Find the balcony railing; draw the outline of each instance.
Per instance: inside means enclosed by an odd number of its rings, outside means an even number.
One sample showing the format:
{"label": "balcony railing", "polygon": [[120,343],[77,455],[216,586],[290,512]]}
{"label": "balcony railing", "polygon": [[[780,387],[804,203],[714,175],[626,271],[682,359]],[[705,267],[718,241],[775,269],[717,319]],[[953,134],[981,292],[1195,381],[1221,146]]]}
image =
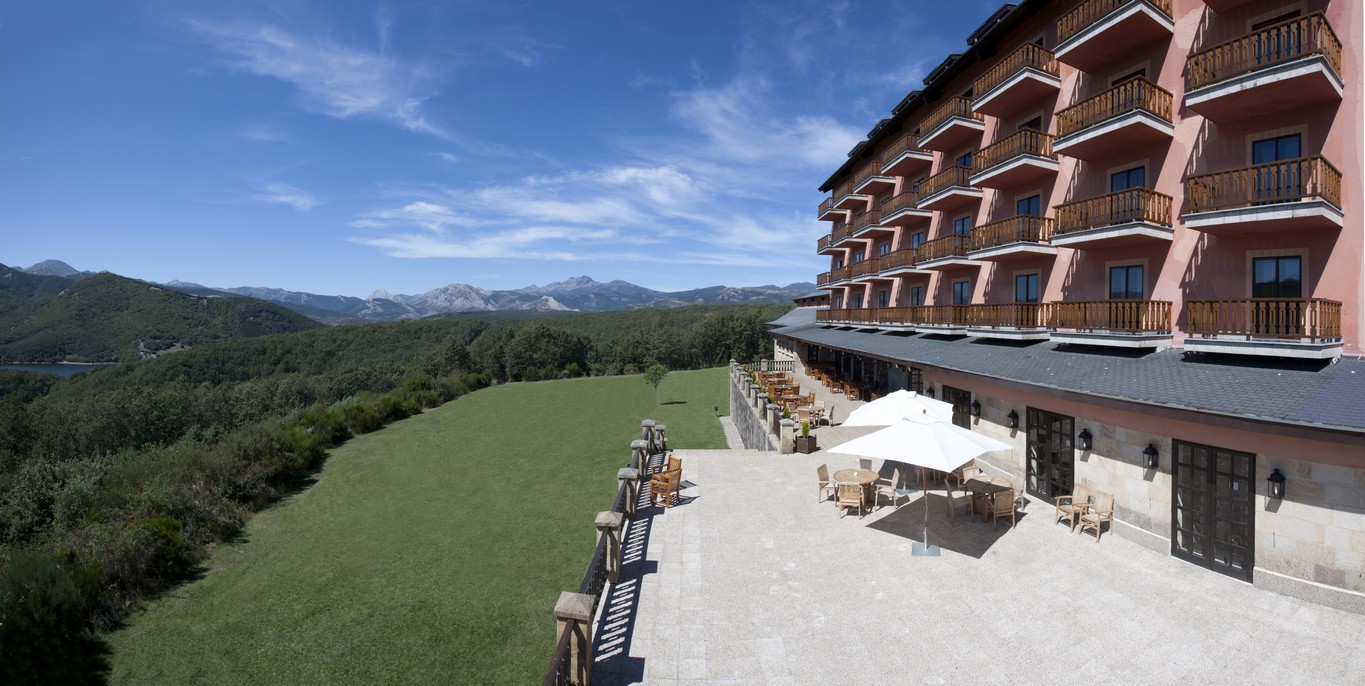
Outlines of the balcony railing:
{"label": "balcony railing", "polygon": [[881,163],[884,165],[888,162],[894,159],[899,155],[906,152],[920,152],[918,145],[918,137],[912,133],[905,133],[889,145],[884,151],[881,157]]}
{"label": "balcony railing", "polygon": [[871,258],[852,264],[847,267],[849,278],[856,278],[878,273],[878,269],[877,258]]}
{"label": "balcony railing", "polygon": [[852,222],[852,232],[855,233],[869,226],[876,224],[880,221],[881,211],[878,207],[860,213]]}
{"label": "balcony railing", "polygon": [[829,247],[832,242],[832,235],[826,235],[818,238],[817,243],[817,252],[821,251]]}
{"label": "balcony railing", "polygon": [[916,261],[917,249],[913,247],[908,247],[890,252],[877,258],[878,262],[879,272],[884,272],[896,268],[913,266]]}
{"label": "balcony railing", "polygon": [[825,272],[816,275],[816,286],[824,286],[829,284],[831,280],[831,272]]}
{"label": "balcony railing", "polygon": [[1190,56],[1187,63],[1191,90],[1280,63],[1313,55],[1322,55],[1337,74],[1341,73],[1341,43],[1322,13],[1318,12],[1260,29],[1247,35],[1202,51]]}
{"label": "balcony railing", "polygon": [[969,247],[969,236],[954,234],[928,241],[917,247],[917,264],[933,260],[954,257],[965,257]]}
{"label": "balcony railing", "polygon": [[1241,336],[1247,339],[1305,339],[1312,342],[1341,340],[1341,302],[1322,299],[1268,299],[1188,300],[1188,331],[1190,335],[1207,336]]}
{"label": "balcony railing", "polygon": [[837,243],[843,240],[849,236],[851,232],[850,228],[846,223],[835,227],[830,233],[831,244]]}
{"label": "balcony railing", "polygon": [[822,216],[831,209],[833,201],[832,198],[826,198],[818,205],[817,212],[817,217]]}
{"label": "balcony railing", "polygon": [[997,247],[1021,242],[1044,243],[1050,241],[1053,231],[1053,219],[1039,216],[1021,215],[974,228],[970,234],[969,249],[973,251]]}
{"label": "balcony railing", "polygon": [[836,203],[845,196],[850,195],[854,187],[854,181],[851,179],[840,185],[834,194],[833,199]]}
{"label": "balcony railing", "polygon": [[919,187],[919,194],[921,200],[942,191],[955,186],[970,187],[968,179],[971,173],[971,168],[958,165],[953,165],[934,175],[925,180]]}
{"label": "balcony railing", "polygon": [[1008,303],[1006,304],[979,304],[970,306],[971,325],[977,327],[1000,328],[1037,329],[1046,328],[1048,306],[1043,303]]}
{"label": "balcony railing", "polygon": [[919,129],[923,132],[930,132],[954,117],[958,117],[980,121],[984,121],[982,116],[973,113],[970,100],[960,96],[954,96],[926,117],[921,123]]}
{"label": "balcony railing", "polygon": [[1034,43],[1027,43],[1003,59],[977,79],[974,84],[973,92],[979,97],[1004,82],[1017,73],[1027,68],[1032,68],[1055,76],[1059,74],[1058,65],[1052,52]]}
{"label": "balcony railing", "polygon": [[[1129,4],[1134,0],[1089,0],[1058,18],[1058,43],[1063,42],[1102,20],[1110,14],[1124,6]],[[1171,0],[1143,0],[1168,16],[1172,16]]]}
{"label": "balcony railing", "polygon": [[823,309],[816,312],[816,320],[819,322],[832,322],[845,321],[849,310],[843,309]]}
{"label": "balcony railing", "polygon": [[850,277],[850,266],[845,266],[843,267],[837,268],[830,271],[830,278],[831,282],[836,282],[846,280]]}
{"label": "balcony railing", "polygon": [[873,159],[863,166],[854,177],[856,181],[854,185],[855,188],[859,187],[869,179],[874,176],[880,175],[880,159]]}
{"label": "balcony railing", "polygon": [[936,306],[922,306],[910,308],[911,322],[931,326],[968,326],[971,322],[971,305],[938,305]]}
{"label": "balcony railing", "polygon": [[978,174],[1019,156],[1028,155],[1057,159],[1052,150],[1053,135],[1031,129],[1024,129],[982,149],[973,156],[972,174]]}
{"label": "balcony railing", "polygon": [[1190,212],[1196,212],[1316,199],[1324,200],[1341,208],[1341,193],[1342,173],[1320,156],[1315,156],[1255,165],[1245,168],[1191,177],[1185,181]]}
{"label": "balcony railing", "polygon": [[889,197],[882,202],[880,211],[882,216],[888,216],[893,213],[905,209],[913,209],[921,197],[923,195],[913,190],[906,190],[899,194]]}
{"label": "balcony railing", "polygon": [[1172,197],[1142,188],[1134,188],[1072,203],[1056,206],[1055,236],[1116,224],[1135,222],[1147,222],[1163,226],[1172,226]]}
{"label": "balcony railing", "polygon": [[1171,122],[1173,97],[1171,93],[1142,77],[1136,77],[1115,86],[1096,96],[1058,112],[1058,137],[1065,137],[1130,112],[1146,111],[1167,122]]}
{"label": "balcony railing", "polygon": [[1102,300],[1095,301],[1051,302],[1050,307],[1048,327],[1054,329],[1072,329],[1078,331],[1105,331],[1130,334],[1147,333],[1171,333],[1171,301],[1143,300]]}

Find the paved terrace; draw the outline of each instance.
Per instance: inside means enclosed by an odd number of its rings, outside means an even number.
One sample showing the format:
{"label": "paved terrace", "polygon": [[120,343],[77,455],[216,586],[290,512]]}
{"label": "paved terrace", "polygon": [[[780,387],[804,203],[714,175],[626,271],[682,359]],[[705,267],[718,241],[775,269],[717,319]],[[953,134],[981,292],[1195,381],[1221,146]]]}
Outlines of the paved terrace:
{"label": "paved terrace", "polygon": [[918,540],[924,505],[919,495],[866,516],[838,516],[831,501],[816,502],[815,469],[822,462],[841,469],[855,460],[821,452],[812,455],[678,450],[684,461],[684,503],[667,510],[646,507],[627,533],[621,581],[604,597],[593,678],[595,684],[1009,683],[1360,684],[1365,671],[1365,617],[1275,594],[1171,558],[1107,533],[1099,543],[1052,522],[1052,510],[1032,501],[1013,530],[960,514],[949,524],[942,491],[930,491],[930,540],[943,548],[941,557],[912,557],[912,542]]}

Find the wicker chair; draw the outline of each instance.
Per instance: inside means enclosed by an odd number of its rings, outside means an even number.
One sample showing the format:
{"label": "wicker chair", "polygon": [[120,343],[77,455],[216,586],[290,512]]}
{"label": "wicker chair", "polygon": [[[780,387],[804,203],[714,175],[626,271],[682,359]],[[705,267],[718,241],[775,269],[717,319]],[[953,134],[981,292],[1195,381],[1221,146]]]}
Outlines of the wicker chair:
{"label": "wicker chair", "polygon": [[892,500],[892,506],[896,508],[898,499],[903,493],[900,489],[900,473],[898,468],[893,470],[892,478],[888,479],[880,479],[875,483],[874,504],[880,504],[880,498],[884,495],[889,496]]}
{"label": "wicker chair", "polygon": [[1058,496],[1054,499],[1055,503],[1055,523],[1068,519],[1071,530],[1074,532],[1079,520],[1080,515],[1086,510],[1090,499],[1088,486],[1078,485],[1071,495]]}
{"label": "wicker chair", "polygon": [[853,483],[837,483],[836,506],[840,512],[840,519],[844,514],[845,508],[857,508],[860,520],[864,515],[864,511],[863,490],[860,484]]}
{"label": "wicker chair", "polygon": [[656,476],[650,483],[650,497],[651,505],[656,505],[658,496],[663,496],[665,508],[670,508],[675,497],[680,503],[681,470],[674,471],[666,471]]}
{"label": "wicker chair", "polygon": [[836,492],[836,483],[830,478],[827,465],[823,464],[817,468],[818,486],[818,502],[824,499],[825,491],[829,491],[830,495],[834,496]]}
{"label": "wicker chair", "polygon": [[1087,528],[1094,529],[1097,544],[1100,539],[1103,525],[1107,522],[1112,526],[1114,504],[1112,495],[1104,493],[1097,493],[1094,502],[1080,516],[1080,529],[1082,534]]}
{"label": "wicker chair", "polygon": [[1016,511],[1016,491],[1012,490],[996,492],[991,499],[991,508],[988,513],[991,516],[994,530],[999,519],[1008,516],[1011,520],[1011,528],[1014,528],[1016,521],[1015,515]]}

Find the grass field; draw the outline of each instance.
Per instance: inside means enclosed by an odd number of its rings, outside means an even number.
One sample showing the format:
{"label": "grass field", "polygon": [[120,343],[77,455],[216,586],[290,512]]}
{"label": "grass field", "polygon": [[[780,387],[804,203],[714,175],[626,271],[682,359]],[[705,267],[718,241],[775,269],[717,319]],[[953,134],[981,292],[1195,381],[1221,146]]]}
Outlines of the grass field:
{"label": "grass field", "polygon": [[175,589],[132,617],[125,628],[110,635],[113,681],[120,683],[531,683],[540,680],[554,646],[553,605],[561,591],[575,591],[593,548],[593,515],[609,507],[616,489],[616,470],[626,463],[643,417],[666,422],[671,446],[723,449],[724,439],[711,407],[727,405],[725,369],[670,373],[660,388],[661,407],[641,376],[592,378],[506,385],[483,390],[345,444],[332,452],[315,485],[284,503],[255,516],[238,542],[220,546],[209,559],[203,578]]}

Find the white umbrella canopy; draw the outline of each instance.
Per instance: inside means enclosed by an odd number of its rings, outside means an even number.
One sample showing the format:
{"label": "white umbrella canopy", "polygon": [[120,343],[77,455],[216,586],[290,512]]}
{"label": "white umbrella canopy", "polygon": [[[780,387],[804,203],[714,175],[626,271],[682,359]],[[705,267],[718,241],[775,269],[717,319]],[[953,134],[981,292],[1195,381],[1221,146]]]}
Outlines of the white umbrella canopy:
{"label": "white umbrella canopy", "polygon": [[987,452],[1010,449],[1010,445],[943,421],[919,421],[907,418],[877,431],[828,449],[832,453],[888,460],[943,471],[951,471]]}
{"label": "white umbrella canopy", "polygon": [[912,391],[899,390],[854,409],[843,422],[842,426],[888,426],[898,423],[903,419],[917,420],[926,415],[933,418],[949,422],[953,419],[953,406],[949,403],[927,397]]}

